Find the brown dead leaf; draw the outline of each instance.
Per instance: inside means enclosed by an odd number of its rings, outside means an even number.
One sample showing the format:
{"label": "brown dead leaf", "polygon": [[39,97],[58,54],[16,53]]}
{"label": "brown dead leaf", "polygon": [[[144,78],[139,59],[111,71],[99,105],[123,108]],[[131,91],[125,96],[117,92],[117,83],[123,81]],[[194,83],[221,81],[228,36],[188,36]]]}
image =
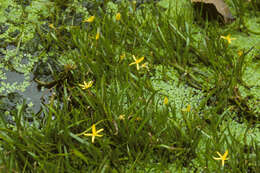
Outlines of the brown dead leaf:
{"label": "brown dead leaf", "polygon": [[217,10],[224,18],[225,23],[229,21],[234,19],[234,18],[231,13],[228,6],[227,5],[224,1],[225,0],[191,0],[192,3],[196,3],[196,2],[209,4],[213,4],[216,8]]}

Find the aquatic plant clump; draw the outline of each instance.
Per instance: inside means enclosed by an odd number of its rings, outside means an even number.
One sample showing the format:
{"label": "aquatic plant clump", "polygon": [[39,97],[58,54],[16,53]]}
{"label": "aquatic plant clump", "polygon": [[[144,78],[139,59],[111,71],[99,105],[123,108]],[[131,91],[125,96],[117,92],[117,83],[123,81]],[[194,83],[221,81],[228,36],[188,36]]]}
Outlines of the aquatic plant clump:
{"label": "aquatic plant clump", "polygon": [[[256,1],[229,0],[221,1],[162,0],[158,1],[142,0],[133,1],[101,0],[58,0],[54,1],[46,0],[23,1],[7,0],[0,4],[0,160],[0,172],[78,172],[220,172],[259,172],[259,140],[260,136],[259,125],[260,108],[259,103],[260,84],[259,57],[260,40],[259,31],[259,12]],[[229,10],[223,12],[220,6]]]}

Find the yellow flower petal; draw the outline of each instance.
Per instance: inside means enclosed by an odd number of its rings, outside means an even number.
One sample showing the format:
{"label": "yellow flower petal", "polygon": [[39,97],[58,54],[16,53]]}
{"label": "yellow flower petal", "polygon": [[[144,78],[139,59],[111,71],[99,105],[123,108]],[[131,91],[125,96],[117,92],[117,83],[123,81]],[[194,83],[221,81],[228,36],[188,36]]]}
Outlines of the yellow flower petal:
{"label": "yellow flower petal", "polygon": [[141,68],[147,68],[148,70],[148,63],[147,62],[143,64],[142,63]]}
{"label": "yellow flower petal", "polygon": [[99,133],[103,131],[105,129],[101,128],[103,129],[99,129],[98,131],[95,132],[98,133]]}
{"label": "yellow flower petal", "polygon": [[125,116],[126,115],[122,114],[118,116],[120,117],[117,119],[121,120],[125,120]]}
{"label": "yellow flower petal", "polygon": [[101,137],[104,135],[97,134],[94,136]]}
{"label": "yellow flower petal", "polygon": [[92,23],[94,21],[95,17],[96,16],[90,16],[90,17],[82,22],[87,23],[85,22],[89,23]]}
{"label": "yellow flower petal", "polygon": [[213,157],[213,159],[218,160],[223,160],[220,158]]}
{"label": "yellow flower petal", "polygon": [[221,158],[222,156],[219,152],[216,152]]}
{"label": "yellow flower petal", "polygon": [[96,39],[97,41],[100,37],[100,33],[98,31],[96,35]]}
{"label": "yellow flower petal", "polygon": [[228,150],[227,149],[223,156],[225,158],[226,158],[228,154]]}
{"label": "yellow flower petal", "polygon": [[122,14],[118,13],[116,15],[116,19],[118,22],[121,18],[121,15]]}
{"label": "yellow flower petal", "polygon": [[168,99],[165,95],[164,102],[164,104],[167,105],[168,103]]}
{"label": "yellow flower petal", "polygon": [[241,50],[239,50],[238,53],[239,56],[242,56],[243,55],[243,51]]}
{"label": "yellow flower petal", "polygon": [[120,60],[122,61],[125,57],[126,56],[124,52],[121,56],[120,54]]}
{"label": "yellow flower petal", "polygon": [[93,134],[92,139],[92,143],[94,143],[95,137]]}
{"label": "yellow flower petal", "polygon": [[55,28],[53,24],[49,24],[49,26],[50,28],[55,29]]}
{"label": "yellow flower petal", "polygon": [[92,134],[88,133],[83,135],[87,136],[92,136]]}
{"label": "yellow flower petal", "polygon": [[187,107],[182,109],[183,112],[190,112],[191,110],[191,105],[189,104],[188,103]]}
{"label": "yellow flower petal", "polygon": [[144,60],[144,57],[142,57],[137,60],[136,61],[137,65],[138,64]]}
{"label": "yellow flower petal", "polygon": [[135,120],[137,121],[141,121],[143,119],[140,117],[136,117]]}

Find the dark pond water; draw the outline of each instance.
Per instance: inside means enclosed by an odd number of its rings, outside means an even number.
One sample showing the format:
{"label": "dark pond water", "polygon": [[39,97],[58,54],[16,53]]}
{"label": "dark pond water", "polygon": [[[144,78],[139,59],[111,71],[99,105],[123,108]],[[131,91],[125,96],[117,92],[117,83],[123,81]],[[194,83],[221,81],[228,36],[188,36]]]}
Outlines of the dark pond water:
{"label": "dark pond water", "polygon": [[[25,91],[15,90],[16,91],[10,93],[6,92],[3,92],[0,96],[0,101],[3,100],[7,101],[6,105],[1,107],[2,111],[9,111],[9,108],[14,108],[13,106],[18,103],[22,103],[22,100],[25,100],[28,105],[33,112],[36,113],[40,110],[42,102],[47,100],[50,95],[50,90],[45,88],[39,88],[37,83],[33,81],[34,74],[31,74],[30,79],[30,85],[26,87]],[[5,75],[7,79],[5,80],[1,80],[1,82],[9,83],[11,85],[15,83],[19,85],[23,83],[25,79],[24,74],[22,74],[15,72],[11,71],[7,71]],[[10,99],[11,96],[15,96],[15,99]],[[1,88],[1,83],[0,86]]]}

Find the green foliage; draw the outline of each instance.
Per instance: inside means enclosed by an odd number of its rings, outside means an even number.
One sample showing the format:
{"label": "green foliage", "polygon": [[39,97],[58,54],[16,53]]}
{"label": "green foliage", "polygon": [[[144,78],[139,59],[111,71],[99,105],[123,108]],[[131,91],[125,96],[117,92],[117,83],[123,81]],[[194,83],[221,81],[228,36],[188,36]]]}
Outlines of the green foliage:
{"label": "green foliage", "polygon": [[[242,34],[229,44],[227,34],[236,35],[233,24],[220,26],[214,22],[208,22],[202,27],[194,22],[193,10],[189,1],[164,0],[158,3],[136,3],[132,1],[113,2],[109,1],[82,1],[60,0],[58,1],[28,1],[28,5],[17,1],[6,1],[21,10],[18,26],[22,28],[17,40],[13,40],[6,35],[2,37],[9,39],[6,44],[15,43],[15,50],[7,50],[0,64],[0,68],[8,68],[27,75],[31,73],[38,62],[48,69],[39,69],[38,73],[48,73],[46,77],[34,79],[41,87],[52,88],[53,91],[38,113],[31,113],[25,99],[12,104],[12,94],[0,96],[0,172],[134,172],[260,172],[259,127],[259,84],[257,80],[259,76],[257,52],[253,46],[238,45],[238,41],[244,38]],[[241,6],[241,1],[233,0],[238,21],[244,21],[250,11],[248,6]],[[223,154],[227,149],[229,154],[224,166],[212,157],[218,157],[217,152]],[[30,62],[25,67],[20,64],[22,60],[20,55],[24,52],[28,53]],[[255,39],[259,43],[259,36],[252,35]],[[116,13],[120,13],[120,19],[116,19]],[[1,8],[5,9],[9,5],[5,4]],[[94,15],[93,21],[87,19]],[[96,137],[92,142],[91,135]],[[38,56],[31,56],[36,52]],[[26,36],[29,31],[31,36]]]}

